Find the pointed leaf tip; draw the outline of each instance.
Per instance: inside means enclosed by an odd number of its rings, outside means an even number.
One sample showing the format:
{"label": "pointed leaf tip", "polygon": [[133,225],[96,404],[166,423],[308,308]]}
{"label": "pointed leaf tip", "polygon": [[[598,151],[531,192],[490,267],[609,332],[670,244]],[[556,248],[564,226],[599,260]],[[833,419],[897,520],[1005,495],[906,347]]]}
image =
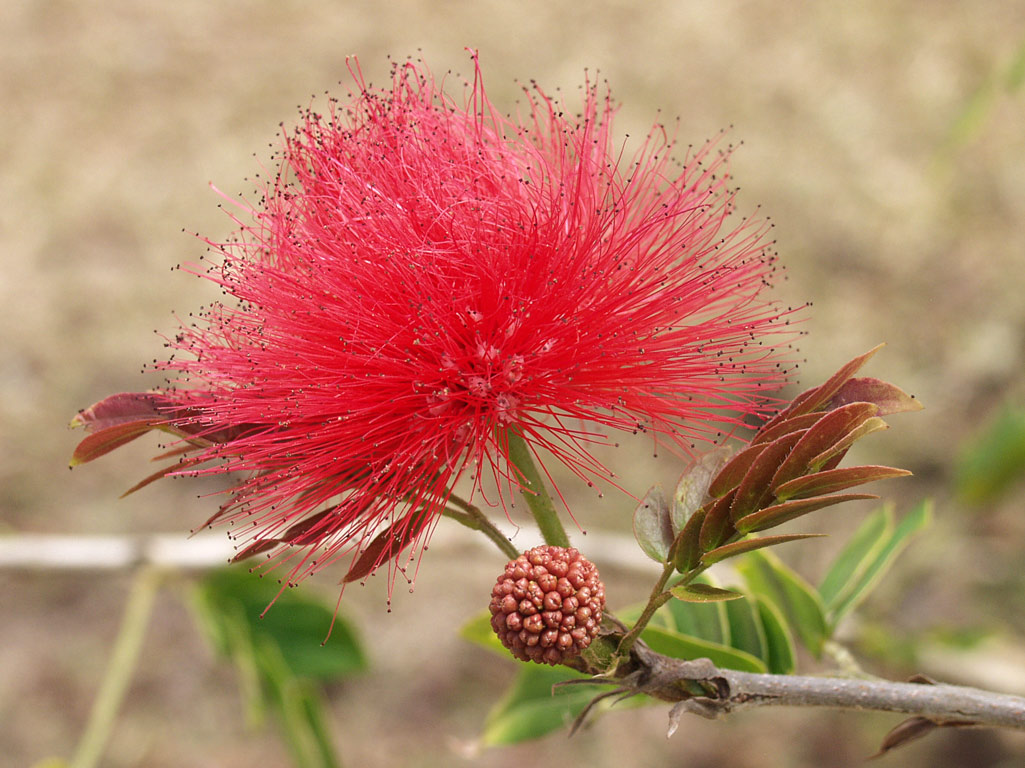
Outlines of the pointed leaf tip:
{"label": "pointed leaf tip", "polygon": [[895,385],[875,378],[852,378],[845,383],[830,400],[827,409],[835,409],[852,402],[872,402],[878,407],[878,417],[905,412],[911,412],[924,409],[922,403]]}

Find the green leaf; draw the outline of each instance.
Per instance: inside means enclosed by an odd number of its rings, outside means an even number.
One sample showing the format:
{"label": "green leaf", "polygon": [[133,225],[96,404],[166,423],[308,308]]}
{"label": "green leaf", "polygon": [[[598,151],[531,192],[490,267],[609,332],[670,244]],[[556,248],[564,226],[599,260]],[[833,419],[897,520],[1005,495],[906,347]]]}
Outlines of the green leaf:
{"label": "green leaf", "polygon": [[829,621],[831,627],[835,627],[843,617],[864,600],[867,596],[879,583],[896,558],[910,542],[911,537],[931,522],[932,514],[932,502],[926,499],[904,516],[889,535],[882,547],[878,548],[860,574],[846,585],[832,600]]}
{"label": "green leaf", "polygon": [[751,597],[757,606],[759,618],[765,634],[767,651],[767,665],[770,672],[776,674],[792,674],[796,668],[796,650],[791,632],[781,611],[769,599],[757,597]]}
{"label": "green leaf", "polygon": [[[256,648],[267,641],[279,649],[285,663],[294,675],[324,680],[340,678],[365,669],[366,658],[353,629],[343,617],[335,616],[332,608],[308,595],[290,589],[279,594],[280,586],[276,581],[260,578],[240,568],[223,568],[208,574],[196,588],[196,598],[205,608],[203,614],[213,635],[224,637],[231,629],[214,627],[220,616],[230,616],[240,610]],[[334,623],[330,638],[324,642],[333,619]],[[224,643],[218,649],[225,653]]]}
{"label": "green leaf", "polygon": [[997,499],[1025,476],[1025,408],[1008,406],[993,418],[960,455],[955,474],[955,485],[958,497],[968,504],[983,504]]}
{"label": "green leaf", "polygon": [[633,516],[633,530],[635,538],[646,555],[657,563],[666,563],[675,536],[669,504],[661,485],[656,485],[650,488],[635,510]]}
{"label": "green leaf", "polygon": [[718,643],[657,626],[649,626],[641,633],[641,638],[652,650],[671,657],[685,659],[708,658],[717,666],[740,671],[757,672],[765,672],[768,668],[765,662],[750,653]]}
{"label": "green leaf", "polygon": [[[678,633],[725,645],[730,645],[729,628],[724,607],[720,601],[710,602],[686,602],[678,600],[671,600],[656,612],[656,618],[663,619],[665,627]],[[690,586],[698,588],[705,587],[716,588],[707,574],[702,574]]]}
{"label": "green leaf", "polygon": [[845,588],[862,574],[876,554],[883,546],[893,527],[892,505],[884,505],[865,518],[848,542],[833,561],[818,589],[828,614],[833,611],[837,598]]}
{"label": "green leaf", "polygon": [[824,536],[824,534],[788,534],[772,536],[751,538],[733,542],[722,546],[705,553],[701,558],[701,562],[706,565],[710,565],[732,557],[768,547],[797,540]]}
{"label": "green leaf", "polygon": [[700,603],[729,601],[744,597],[743,594],[730,590],[699,583],[693,583],[672,588],[670,592],[674,597],[685,602]]}
{"label": "green leaf", "polygon": [[760,596],[764,596],[780,609],[804,645],[816,656],[820,655],[823,642],[829,636],[824,607],[818,593],[801,577],[771,553],[753,552],[739,563],[737,568],[747,583],[750,590]]}
{"label": "green leaf", "polygon": [[459,630],[460,637],[476,645],[506,658],[513,658],[508,650],[502,644],[491,625],[491,613],[486,610],[469,619]]}
{"label": "green leaf", "polygon": [[265,636],[258,645],[257,656],[278,715],[281,728],[295,765],[301,768],[336,768],[340,765],[324,712],[326,705],[318,688],[311,680],[295,677],[279,646]]}
{"label": "green leaf", "polygon": [[539,738],[551,732],[568,726],[593,698],[606,689],[595,685],[565,686],[553,689],[555,683],[587,677],[568,668],[523,663],[513,685],[487,716],[481,740],[484,747],[511,745]]}
{"label": "green leaf", "polygon": [[[658,626],[674,632],[729,646],[730,639],[729,628],[723,604],[719,602],[703,603],[685,602],[678,600],[670,600],[656,611],[651,620],[649,626]],[[644,608],[644,603],[637,603],[616,611],[617,618],[631,626],[640,616]],[[702,574],[696,582],[714,587],[707,574]]]}
{"label": "green leaf", "polygon": [[770,661],[765,629],[758,615],[757,599],[743,594],[744,600],[731,600],[725,603],[724,607],[730,631],[730,645],[768,663]]}

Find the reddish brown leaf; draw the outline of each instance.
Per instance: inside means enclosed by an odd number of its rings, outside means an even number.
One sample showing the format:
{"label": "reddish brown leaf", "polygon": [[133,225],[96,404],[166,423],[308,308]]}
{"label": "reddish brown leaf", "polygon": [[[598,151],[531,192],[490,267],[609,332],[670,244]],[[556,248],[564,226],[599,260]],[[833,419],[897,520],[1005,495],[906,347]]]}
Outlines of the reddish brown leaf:
{"label": "reddish brown leaf", "polygon": [[877,753],[873,755],[868,759],[875,759],[894,749],[907,744],[923,737],[937,728],[938,723],[926,717],[916,716],[901,722],[887,733],[883,740]]}
{"label": "reddish brown leaf", "polygon": [[76,447],[70,462],[72,467],[89,462],[126,444],[155,428],[151,421],[130,421],[100,429],[85,437]]}
{"label": "reddish brown leaf", "polygon": [[853,378],[846,382],[832,398],[826,408],[835,408],[853,402],[870,402],[878,405],[879,411],[876,415],[883,416],[904,412],[917,411],[923,408],[922,404],[895,385],[873,378]]}
{"label": "reddish brown leaf", "polygon": [[395,558],[407,547],[414,542],[429,522],[430,518],[425,509],[417,507],[372,540],[369,545],[358,554],[350,566],[349,570],[343,578],[342,583],[357,581],[367,576],[382,564]]}
{"label": "reddish brown leaf", "polygon": [[845,457],[849,449],[850,448],[843,448],[828,459],[820,466],[816,465],[816,468],[820,471],[825,471],[837,468]]}
{"label": "reddish brown leaf", "polygon": [[148,476],[134,485],[123,493],[120,498],[123,498],[133,493],[166,476],[182,469],[204,463],[207,460],[200,457],[188,457],[164,467]]}
{"label": "reddish brown leaf", "polygon": [[865,483],[888,478],[910,475],[908,470],[877,465],[867,465],[840,469],[834,469],[800,477],[778,486],[775,490],[775,496],[780,501],[806,498],[839,491]]}
{"label": "reddish brown leaf", "polygon": [[746,539],[721,546],[702,555],[701,562],[707,566],[734,556],[770,546],[803,539],[822,536],[825,534],[789,534],[775,536]]}
{"label": "reddish brown leaf", "polygon": [[735,492],[730,493],[714,502],[707,510],[702,523],[698,540],[700,551],[704,552],[714,548],[733,535],[735,531],[729,513],[730,508]]}
{"label": "reddish brown leaf", "polygon": [[709,485],[708,494],[714,498],[719,498],[737,487],[754,461],[766,447],[765,443],[750,445],[736,454],[722,467]]}
{"label": "reddish brown leaf", "polygon": [[732,520],[735,521],[758,509],[764,501],[770,498],[770,482],[792,449],[805,436],[805,430],[785,435],[768,444],[752,464],[737,488],[729,513]]}
{"label": "reddish brown leaf", "polygon": [[856,357],[843,366],[824,383],[816,388],[816,397],[804,406],[809,411],[817,410],[827,406],[829,402],[862,366],[884,345],[880,344],[867,352]]}
{"label": "reddish brown leaf", "polygon": [[736,522],[736,527],[739,533],[750,533],[768,529],[792,520],[816,510],[847,501],[879,498],[872,494],[838,494],[831,496],[826,496],[789,501],[764,508],[742,518]]}
{"label": "reddish brown leaf", "polygon": [[120,393],[108,397],[79,412],[71,422],[72,426],[83,426],[94,432],[122,424],[146,421],[165,421],[167,416],[166,412],[161,411],[161,407],[167,404],[167,398],[156,393]]}
{"label": "reddish brown leaf", "polygon": [[810,470],[817,471],[827,467],[829,459],[841,452],[846,452],[854,442],[873,432],[890,428],[880,417],[872,417],[860,424],[834,445],[812,459],[809,463]]}
{"label": "reddish brown leaf", "polygon": [[787,456],[771,479],[769,487],[773,491],[780,485],[807,473],[813,459],[820,455],[874,415],[877,409],[874,404],[858,402],[849,404],[835,410],[824,413],[804,434]]}
{"label": "reddish brown leaf", "polygon": [[281,542],[277,539],[262,539],[256,541],[245,547],[232,557],[230,563],[236,563],[271,550],[279,546]]}
{"label": "reddish brown leaf", "polygon": [[757,432],[751,441],[752,445],[769,442],[789,433],[809,428],[821,417],[821,413],[815,412],[785,419],[768,428],[764,427]]}
{"label": "reddish brown leaf", "polygon": [[782,422],[812,412],[812,408],[806,407],[808,403],[812,403],[817,395],[819,387],[814,387],[795,396],[789,405],[774,416],[762,425],[759,431],[765,430],[766,431],[774,429]]}
{"label": "reddish brown leaf", "polygon": [[[231,504],[230,502],[219,507],[217,511],[206,520],[199,528],[209,528],[231,508]],[[194,534],[197,529],[193,529],[192,532]]]}
{"label": "reddish brown leaf", "polygon": [[699,563],[701,554],[700,543],[700,535],[706,515],[706,509],[699,509],[689,518],[675,541],[673,549],[670,554],[677,570],[683,574]]}
{"label": "reddish brown leaf", "polygon": [[880,344],[868,352],[853,359],[843,366],[824,383],[796,396],[790,405],[766,423],[761,429],[767,429],[786,419],[798,416],[819,410],[827,406],[829,402],[843,386],[884,344]]}
{"label": "reddish brown leaf", "polygon": [[307,544],[324,533],[320,525],[324,519],[331,515],[337,514],[340,504],[334,506],[312,515],[292,525],[280,536],[280,540],[284,543],[299,545]]}

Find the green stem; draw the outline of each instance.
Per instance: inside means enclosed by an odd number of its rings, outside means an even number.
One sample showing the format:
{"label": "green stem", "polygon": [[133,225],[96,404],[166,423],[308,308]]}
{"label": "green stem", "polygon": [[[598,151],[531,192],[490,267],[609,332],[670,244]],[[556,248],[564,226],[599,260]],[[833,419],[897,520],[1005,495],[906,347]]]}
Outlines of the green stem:
{"label": "green stem", "polygon": [[509,463],[516,467],[521,476],[519,479],[523,487],[523,495],[546,543],[553,546],[570,547],[570,541],[559,519],[553,503],[547,491],[530,449],[521,433],[512,428],[506,432]]}
{"label": "green stem", "polygon": [[673,563],[667,563],[653,588],[646,606],[630,631],[621,640],[618,649],[618,656],[623,657],[628,655],[633,645],[654,614],[671,596],[664,588],[675,569]]}
{"label": "green stem", "polygon": [[480,531],[495,543],[502,552],[511,560],[516,559],[520,554],[517,549],[508,539],[484,514],[480,509],[473,505],[464,502],[460,505],[464,507],[465,511],[458,511],[447,506],[442,514],[470,529]]}
{"label": "green stem", "polygon": [[133,676],[161,580],[160,574],[152,567],[143,567],[136,574],[127,602],[119,633],[99,691],[93,704],[88,722],[68,768],[92,768],[98,764],[111,733],[119,710]]}
{"label": "green stem", "polygon": [[[633,645],[646,627],[655,612],[671,598],[672,594],[665,589],[675,570],[675,565],[671,562],[666,564],[649,597],[648,603],[630,631],[623,637],[619,644],[618,655],[623,658],[628,655]],[[689,571],[675,583],[674,587],[688,584],[703,571],[707,569],[707,566],[699,565]]]}

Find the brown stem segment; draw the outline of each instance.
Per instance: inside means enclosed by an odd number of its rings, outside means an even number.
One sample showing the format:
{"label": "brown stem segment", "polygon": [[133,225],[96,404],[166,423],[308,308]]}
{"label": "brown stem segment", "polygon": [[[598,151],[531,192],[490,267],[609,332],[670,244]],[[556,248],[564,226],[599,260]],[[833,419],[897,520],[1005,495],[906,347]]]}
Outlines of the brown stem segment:
{"label": "brown stem segment", "polygon": [[905,683],[882,680],[750,673],[718,668],[708,659],[685,660],[667,657],[652,651],[638,640],[629,660],[619,665],[612,674],[615,679],[597,677],[598,682],[620,682],[623,692],[643,693],[665,701],[677,702],[670,715],[673,724],[686,712],[716,718],[741,710],[765,706],[789,706],[884,711],[918,716],[940,723],[972,724],[1025,730],[1025,698],[957,685],[922,683]]}

